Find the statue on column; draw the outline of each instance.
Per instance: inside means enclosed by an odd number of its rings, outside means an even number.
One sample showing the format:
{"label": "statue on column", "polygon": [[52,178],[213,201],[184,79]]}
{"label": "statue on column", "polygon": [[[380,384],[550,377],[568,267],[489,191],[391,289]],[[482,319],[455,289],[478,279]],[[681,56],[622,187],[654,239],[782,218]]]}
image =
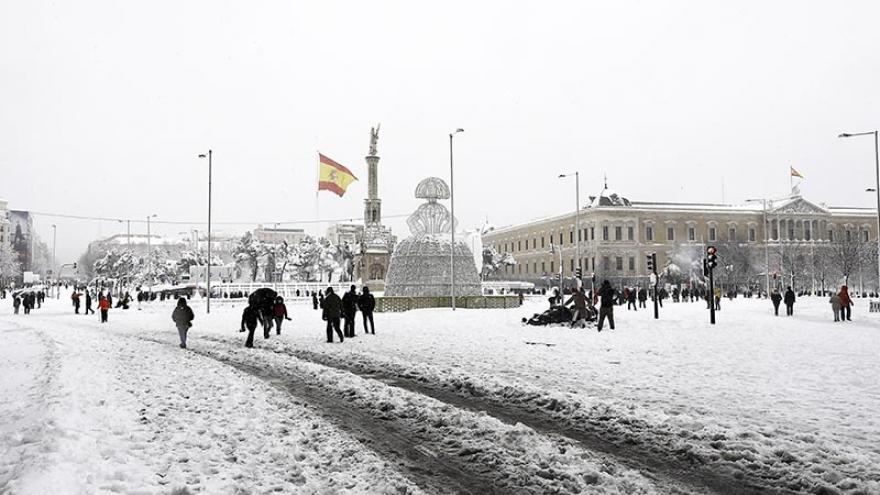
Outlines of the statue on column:
{"label": "statue on column", "polygon": [[370,141],[369,156],[376,156],[377,152],[377,143],[381,124],[377,124],[377,127],[371,128],[370,135]]}

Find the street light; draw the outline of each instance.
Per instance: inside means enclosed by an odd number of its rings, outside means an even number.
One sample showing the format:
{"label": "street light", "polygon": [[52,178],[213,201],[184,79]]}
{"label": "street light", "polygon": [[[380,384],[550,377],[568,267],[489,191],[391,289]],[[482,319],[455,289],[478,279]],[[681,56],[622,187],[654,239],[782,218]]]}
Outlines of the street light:
{"label": "street light", "polygon": [[765,261],[766,291],[766,297],[770,297],[770,286],[769,263],[769,226],[767,216],[767,201],[764,197],[759,199],[746,199],[747,202],[761,201],[763,206],[762,209],[763,213],[764,227]]}
{"label": "street light", "polygon": [[[576,264],[578,268],[581,268],[581,260],[579,248],[581,240],[581,235],[579,219],[579,171],[573,172],[575,173],[561,174],[557,177],[564,178],[574,175],[576,180],[576,224],[575,229],[577,233],[575,237],[576,259]],[[580,285],[580,277],[576,277],[578,288]]]}
{"label": "street light", "polygon": [[[207,241],[208,245],[207,256],[207,271],[206,276],[207,280],[206,285],[207,296],[206,305],[206,312],[210,314],[211,286],[211,222],[212,176],[212,150],[209,149],[207,154],[208,162],[208,234]],[[199,158],[205,158],[206,154],[198,154]]]}
{"label": "street light", "polygon": [[878,142],[878,130],[874,130],[876,131],[857,133],[842,133],[837,137],[844,138],[860,136],[873,135],[875,143],[875,176],[876,184],[874,190],[869,192],[876,192],[877,204],[877,223],[878,229],[877,233],[878,253],[878,289],[880,289],[880,142]]}
{"label": "street light", "polygon": [[450,256],[451,278],[451,305],[453,312],[456,308],[455,301],[455,269],[454,265],[455,253],[455,225],[454,202],[453,158],[453,138],[456,133],[464,132],[464,129],[459,128],[449,134],[450,158],[450,193],[451,215],[452,219],[451,224],[451,245]]}
{"label": "street light", "polygon": [[[54,281],[57,288],[57,284],[56,261],[56,248],[57,228],[56,224],[52,224],[53,232],[53,239],[52,262],[52,273]],[[60,293],[56,293],[56,298],[60,298]],[[50,297],[51,295],[51,288],[50,290]]]}

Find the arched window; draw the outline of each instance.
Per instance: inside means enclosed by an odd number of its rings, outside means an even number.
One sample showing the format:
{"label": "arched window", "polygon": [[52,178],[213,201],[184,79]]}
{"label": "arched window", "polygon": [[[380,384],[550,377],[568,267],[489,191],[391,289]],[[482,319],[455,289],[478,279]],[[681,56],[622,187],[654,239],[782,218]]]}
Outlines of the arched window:
{"label": "arched window", "polygon": [[385,270],[383,265],[377,263],[372,265],[371,265],[369,274],[371,280],[380,280],[384,278],[384,274]]}

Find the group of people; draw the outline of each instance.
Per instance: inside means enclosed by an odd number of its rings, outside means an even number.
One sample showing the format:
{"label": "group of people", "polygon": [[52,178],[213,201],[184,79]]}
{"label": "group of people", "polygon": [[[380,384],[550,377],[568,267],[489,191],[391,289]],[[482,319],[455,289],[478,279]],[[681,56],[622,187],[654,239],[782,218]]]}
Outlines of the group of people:
{"label": "group of people", "polygon": [[[100,314],[100,320],[102,324],[108,322],[109,309],[111,309],[113,297],[111,291],[107,289],[106,293],[102,291],[98,293],[98,307]],[[71,299],[75,314],[79,314],[83,295],[74,288],[71,294]],[[84,314],[94,314],[92,307],[93,298],[91,290],[84,290],[85,309]],[[117,304],[117,307],[123,306],[127,310],[129,297],[127,292]]]}
{"label": "group of people", "polygon": [[[832,292],[829,301],[832,307],[834,321],[851,321],[851,308],[854,304],[847,285],[843,285],[837,293]],[[778,317],[780,304],[784,303],[786,307],[786,316],[793,316],[793,307],[797,299],[796,295],[790,285],[782,295],[776,288],[771,293],[770,298],[774,308],[774,314]]]}
{"label": "group of people", "polygon": [[[589,298],[586,288],[582,287],[575,289],[564,303],[558,289],[554,289],[553,293],[549,299],[551,310],[560,305],[567,307],[571,304],[572,318],[570,327],[580,326],[585,329],[587,321],[598,317],[597,330],[601,333],[606,319],[612,331],[615,327],[613,310],[621,295],[611,284],[609,280],[604,280],[598,289]],[[626,294],[628,298],[632,297],[633,292]],[[597,303],[599,307],[597,312],[596,308]]]}
{"label": "group of people", "polygon": [[36,308],[40,308],[46,296],[44,291],[27,291],[20,293],[13,293],[13,306],[15,314],[19,314],[20,307],[23,310],[24,314],[30,314],[30,311]]}
{"label": "group of people", "polygon": [[[326,323],[327,342],[332,344],[334,331],[338,337],[341,344],[345,338],[355,338],[355,318],[358,311],[362,313],[364,333],[376,335],[373,317],[376,302],[368,287],[364,286],[360,295],[357,293],[356,286],[352,285],[341,299],[330,286],[320,296],[313,296],[313,308],[322,310],[322,318]],[[344,331],[340,329],[340,320],[344,319]]]}

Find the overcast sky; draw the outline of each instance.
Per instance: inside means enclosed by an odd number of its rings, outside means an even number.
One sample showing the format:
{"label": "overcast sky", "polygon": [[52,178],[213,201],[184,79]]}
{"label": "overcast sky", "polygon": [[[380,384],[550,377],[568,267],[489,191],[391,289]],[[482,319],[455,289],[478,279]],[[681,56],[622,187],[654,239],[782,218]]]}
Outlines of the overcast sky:
{"label": "overcast sky", "polygon": [[[460,126],[466,131],[455,138],[456,215],[466,229],[489,221],[499,226],[574,209],[574,182],[556,178],[559,173],[580,170],[582,197],[598,193],[605,173],[612,188],[633,200],[721,202],[739,202],[746,198],[787,195],[789,165],[807,176],[801,189],[808,199],[833,205],[873,206],[875,199],[863,190],[875,184],[872,139],[837,139],[839,132],[872,130],[880,126],[880,2],[712,2],[708,1],[436,2],[334,1],[292,2],[151,1],[62,2],[0,0],[0,195],[15,209],[120,218],[205,221],[208,167],[196,155],[214,149],[214,221],[220,222],[314,221],[317,150],[348,166],[360,178],[342,199],[322,191],[318,215],[326,220],[362,216],[370,127],[380,122],[380,188],[384,215],[407,214],[418,204],[412,194],[418,180],[433,175],[449,179],[448,132]],[[92,239],[123,231],[122,224],[37,217],[37,231],[51,244],[51,223],[58,224],[58,263],[74,260]],[[389,221],[399,238],[409,235],[402,218]],[[188,230],[189,226],[163,226],[156,230],[167,235]],[[244,230],[243,226],[215,226],[219,230]]]}

